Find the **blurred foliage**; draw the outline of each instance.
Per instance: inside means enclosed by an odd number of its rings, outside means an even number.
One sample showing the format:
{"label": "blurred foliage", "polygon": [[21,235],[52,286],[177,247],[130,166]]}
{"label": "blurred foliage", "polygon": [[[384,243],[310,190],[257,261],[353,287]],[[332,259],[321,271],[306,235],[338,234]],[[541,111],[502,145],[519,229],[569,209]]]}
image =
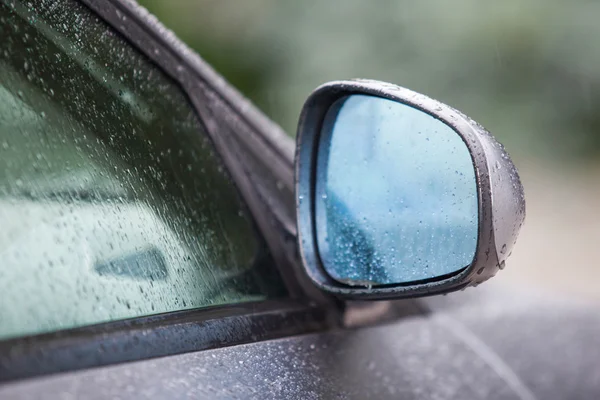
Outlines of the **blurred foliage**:
{"label": "blurred foliage", "polygon": [[475,0],[431,0],[419,2],[407,0],[140,0],[146,7],[289,133],[295,134],[297,117],[304,100],[313,88],[328,80],[360,77],[387,80],[426,94],[459,108],[486,126],[508,146],[516,157],[544,157],[556,160],[583,161],[600,157],[600,114],[597,110],[600,99],[600,29],[600,3],[589,0],[507,0],[499,2]]}

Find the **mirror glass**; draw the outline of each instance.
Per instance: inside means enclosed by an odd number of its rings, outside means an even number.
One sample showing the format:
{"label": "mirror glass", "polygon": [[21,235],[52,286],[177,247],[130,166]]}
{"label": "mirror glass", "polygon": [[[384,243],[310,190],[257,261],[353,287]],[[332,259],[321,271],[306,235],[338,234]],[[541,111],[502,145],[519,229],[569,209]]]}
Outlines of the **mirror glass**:
{"label": "mirror glass", "polygon": [[452,128],[424,112],[407,105],[383,98],[365,95],[352,95],[337,100],[327,112],[322,128],[317,158],[315,201],[316,234],[319,253],[323,266],[332,278],[345,284],[367,286],[399,284],[443,277],[458,272],[472,263],[476,249],[478,234],[478,205],[475,173],[471,156],[465,142]]}

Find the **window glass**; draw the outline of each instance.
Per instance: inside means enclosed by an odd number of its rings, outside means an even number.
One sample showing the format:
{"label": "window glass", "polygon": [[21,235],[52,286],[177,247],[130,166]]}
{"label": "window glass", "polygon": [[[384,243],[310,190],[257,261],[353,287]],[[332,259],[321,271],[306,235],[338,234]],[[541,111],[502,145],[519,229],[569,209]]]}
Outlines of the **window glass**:
{"label": "window glass", "polygon": [[283,288],[264,245],[226,172],[219,162],[201,124],[179,87],[80,3],[64,0],[25,2],[0,0],[0,205],[0,339],[153,314],[234,302],[255,301],[282,294]]}

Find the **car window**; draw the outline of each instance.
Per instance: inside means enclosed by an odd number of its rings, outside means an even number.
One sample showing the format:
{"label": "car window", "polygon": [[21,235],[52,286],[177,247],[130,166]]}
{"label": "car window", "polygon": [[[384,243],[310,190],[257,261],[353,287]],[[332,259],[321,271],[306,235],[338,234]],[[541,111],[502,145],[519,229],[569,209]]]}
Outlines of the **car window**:
{"label": "car window", "polygon": [[173,81],[84,6],[69,0],[25,2],[0,0],[0,214],[0,339],[147,315],[228,303],[262,300],[285,292],[269,255],[231,181],[212,148],[205,131],[182,91]]}

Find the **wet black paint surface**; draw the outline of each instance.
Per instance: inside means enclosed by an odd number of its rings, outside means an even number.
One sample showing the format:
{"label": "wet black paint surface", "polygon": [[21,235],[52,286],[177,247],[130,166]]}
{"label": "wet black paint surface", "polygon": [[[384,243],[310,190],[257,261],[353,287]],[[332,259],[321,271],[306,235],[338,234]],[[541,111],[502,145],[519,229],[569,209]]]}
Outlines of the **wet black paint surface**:
{"label": "wet black paint surface", "polygon": [[600,372],[596,364],[600,356],[600,320],[592,307],[538,296],[505,293],[494,289],[470,291],[426,301],[435,310],[428,316],[413,316],[382,326],[301,336],[94,369],[11,384],[0,390],[1,398],[120,398],[309,399],[560,399],[595,398],[600,391]]}

